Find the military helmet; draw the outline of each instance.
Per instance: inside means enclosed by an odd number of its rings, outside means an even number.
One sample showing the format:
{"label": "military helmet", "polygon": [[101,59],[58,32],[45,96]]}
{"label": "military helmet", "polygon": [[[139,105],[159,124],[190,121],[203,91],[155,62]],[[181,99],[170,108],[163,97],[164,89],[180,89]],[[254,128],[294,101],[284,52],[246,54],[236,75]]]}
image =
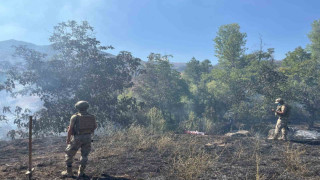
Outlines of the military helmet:
{"label": "military helmet", "polygon": [[86,101],[79,101],[75,104],[75,108],[78,110],[87,110],[89,107],[89,103]]}
{"label": "military helmet", "polygon": [[276,104],[280,103],[283,104],[284,102],[285,101],[281,98],[277,98],[275,101]]}

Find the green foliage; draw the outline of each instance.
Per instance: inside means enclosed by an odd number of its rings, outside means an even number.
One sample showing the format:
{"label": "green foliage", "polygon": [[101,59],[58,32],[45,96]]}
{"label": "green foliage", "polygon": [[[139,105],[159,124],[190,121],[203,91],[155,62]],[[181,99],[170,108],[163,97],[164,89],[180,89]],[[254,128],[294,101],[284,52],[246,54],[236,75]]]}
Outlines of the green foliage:
{"label": "green foliage", "polygon": [[201,122],[199,118],[197,117],[196,117],[195,113],[191,111],[189,114],[188,119],[185,123],[185,128],[189,130],[196,130],[200,131]]}
{"label": "green foliage", "polygon": [[155,107],[161,111],[169,129],[173,129],[177,127],[177,125],[183,116],[183,105],[181,102],[181,98],[186,95],[188,95],[188,88],[186,82],[181,78],[180,73],[173,69],[171,65],[168,60],[169,56],[162,56],[159,54],[155,54],[151,53],[148,58],[149,58],[148,62],[145,65],[145,73],[137,77],[133,90],[137,98],[141,101],[145,102],[147,108],[151,108]]}
{"label": "green foliage", "polygon": [[183,73],[186,77],[185,79],[191,83],[196,85],[200,85],[199,84],[201,80],[201,76],[204,74],[205,74],[209,73],[212,68],[211,62],[209,60],[205,60],[201,62],[193,57],[186,65],[186,68],[184,72]]}
{"label": "green foliage", "polygon": [[194,84],[198,84],[200,81],[202,72],[201,70],[200,61],[196,60],[194,57],[186,64],[186,68],[184,72],[184,73],[187,77],[187,79],[191,81]]}
{"label": "green foliage", "polygon": [[241,33],[240,30],[240,26],[237,24],[227,24],[229,25],[224,25],[220,27],[214,40],[215,44],[215,49],[216,55],[219,59],[219,63],[223,66],[231,68],[238,68],[242,66],[241,62],[239,61],[241,57],[244,53],[245,51],[246,37],[246,33]]}
{"label": "green foliage", "polygon": [[185,107],[187,112],[191,111],[195,113],[197,117],[201,117],[206,115],[206,110],[210,108],[210,96],[208,92],[204,78],[206,76],[209,74],[212,68],[211,62],[209,60],[205,60],[201,62],[197,60],[193,57],[187,64],[183,77],[185,79],[189,86],[190,96],[188,96]]}
{"label": "green foliage", "polygon": [[147,116],[150,121],[149,127],[151,128],[153,132],[164,132],[164,131],[166,127],[166,122],[162,114],[161,110],[160,110],[155,107],[152,107],[147,114]]}
{"label": "green foliage", "polygon": [[124,124],[131,122],[127,120],[123,120],[121,112],[126,110],[126,108],[132,109],[135,103],[133,98],[128,99],[118,100],[118,96],[123,90],[132,86],[132,75],[137,71],[140,64],[140,59],[133,58],[131,53],[123,51],[119,53],[117,57],[110,57],[103,51],[112,47],[101,46],[99,41],[93,35],[93,28],[86,22],[78,23],[74,21],[60,23],[54,27],[53,35],[49,39],[57,53],[52,59],[45,59],[46,55],[24,47],[17,47],[16,54],[26,60],[26,68],[20,71],[14,69],[10,71],[10,79],[21,83],[30,94],[39,96],[44,103],[44,108],[36,113],[38,119],[38,123],[42,132],[50,132],[59,133],[64,131],[69,121],[70,116],[75,112],[74,105],[78,100],[87,100],[90,104],[90,112],[96,115],[100,127],[108,121],[115,121]]}
{"label": "green foliage", "polygon": [[299,46],[292,52],[289,51],[286,55],[286,57],[283,61],[282,66],[285,67],[296,67],[301,63],[307,60],[310,60],[311,58],[311,54],[306,51],[306,50]]}
{"label": "green foliage", "polygon": [[188,116],[188,118],[180,123],[180,129],[185,130],[190,130],[194,131],[196,130],[202,132],[208,133],[212,133],[213,128],[214,124],[213,120],[205,117],[199,117],[195,112],[191,111]]}
{"label": "green foliage", "polygon": [[299,47],[292,52],[288,52],[285,59],[284,58],[283,66],[280,70],[287,76],[288,80],[286,91],[292,95],[291,99],[303,106],[310,115],[307,119],[309,126],[312,127],[315,120],[316,120],[319,113],[320,102],[318,89],[320,88],[319,83],[320,78],[319,73],[320,73],[319,68],[319,62],[312,58],[311,59],[311,54],[306,51],[303,48]]}
{"label": "green foliage", "polygon": [[267,49],[267,51],[263,51],[262,47],[257,51],[250,54],[244,54],[245,48],[245,40],[246,34],[239,31],[240,27],[236,24],[221,26],[215,40],[216,44],[215,45],[217,56],[219,59],[219,63],[216,68],[215,67],[207,77],[207,85],[208,91],[212,98],[217,119],[216,123],[221,122],[225,123],[231,130],[233,126],[240,128],[244,125],[249,127],[267,120],[272,120],[273,117],[271,112],[272,102],[276,97],[286,97],[283,87],[285,87],[286,82],[286,78],[283,73],[278,71],[278,67],[273,58],[274,49],[272,48]]}
{"label": "green foliage", "polygon": [[214,133],[213,130],[214,124],[212,120],[208,118],[203,118],[202,120],[203,126],[203,130],[201,130],[208,134],[210,134]]}
{"label": "green foliage", "polygon": [[315,20],[312,24],[312,29],[308,36],[311,42],[310,47],[311,52],[313,57],[319,61],[320,61],[320,20]]}
{"label": "green foliage", "polygon": [[119,116],[116,122],[118,124],[122,125],[123,127],[127,127],[133,124],[141,124],[146,125],[146,123],[142,121],[144,121],[145,117],[143,113],[143,104],[141,103],[137,103],[136,99],[134,97],[126,96],[118,96],[117,112],[118,111],[119,112]]}

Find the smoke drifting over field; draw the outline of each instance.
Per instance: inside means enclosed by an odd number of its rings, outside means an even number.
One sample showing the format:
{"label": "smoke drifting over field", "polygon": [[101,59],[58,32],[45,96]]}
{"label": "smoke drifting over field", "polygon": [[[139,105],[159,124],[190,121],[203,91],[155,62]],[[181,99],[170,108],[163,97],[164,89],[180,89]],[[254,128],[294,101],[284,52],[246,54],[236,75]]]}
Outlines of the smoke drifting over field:
{"label": "smoke drifting over field", "polygon": [[[10,94],[4,91],[0,91],[0,107],[9,106],[10,106],[12,111],[14,111],[15,106],[18,106],[24,109],[28,108],[29,109],[33,112],[35,112],[41,108],[42,104],[41,100],[37,97],[33,96],[22,96],[20,95],[15,98],[11,97]],[[6,140],[8,139],[7,135],[8,131],[17,129],[17,126],[13,123],[14,119],[14,116],[9,113],[6,113],[7,117],[7,122],[0,122],[0,138],[1,140],[5,139]]]}

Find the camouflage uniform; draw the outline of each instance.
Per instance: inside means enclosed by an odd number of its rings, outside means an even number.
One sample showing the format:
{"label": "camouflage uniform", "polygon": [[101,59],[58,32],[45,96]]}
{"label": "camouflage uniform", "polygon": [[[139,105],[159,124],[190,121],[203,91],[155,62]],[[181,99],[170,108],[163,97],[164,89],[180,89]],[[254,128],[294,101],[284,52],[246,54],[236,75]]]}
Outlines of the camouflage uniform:
{"label": "camouflage uniform", "polygon": [[[288,122],[288,109],[287,105],[283,104],[279,104],[281,105],[278,105],[276,111],[284,112],[286,114],[280,115],[276,113],[275,114],[277,117],[278,115],[277,125],[276,123],[274,138],[272,139],[278,139],[278,138],[280,134],[280,130],[282,135],[280,139],[287,140]],[[275,100],[277,101],[278,100],[283,102],[283,100],[279,98],[279,99]]]}
{"label": "camouflage uniform", "polygon": [[[81,149],[81,160],[80,162],[81,166],[86,166],[88,160],[88,156],[91,150],[91,134],[87,134],[79,135],[75,134],[71,140],[70,145],[69,143],[65,151],[66,153],[65,158],[66,156],[66,164],[68,167],[72,166],[73,160],[73,158],[77,152],[80,147]],[[76,120],[78,114],[76,114],[72,116],[70,122],[70,128],[73,128],[75,123],[74,121]],[[86,115],[89,113],[83,113],[80,115]]]}
{"label": "camouflage uniform", "polygon": [[81,148],[81,154],[80,165],[78,173],[78,176],[82,176],[84,174],[84,170],[86,167],[88,159],[88,156],[91,150],[91,134],[92,132],[83,133],[79,133],[79,131],[77,131],[77,125],[79,121],[79,117],[82,116],[88,116],[94,118],[95,125],[95,129],[97,126],[95,121],[95,117],[87,112],[88,105],[84,107],[86,108],[77,107],[77,104],[78,104],[84,101],[79,101],[76,105],[76,108],[80,111],[71,117],[70,122],[69,129],[71,129],[73,133],[72,135],[73,135],[70,142],[65,150],[66,154],[65,156],[65,160],[67,167],[67,171],[62,172],[62,174],[68,176],[72,175],[72,168],[73,158],[79,149]]}

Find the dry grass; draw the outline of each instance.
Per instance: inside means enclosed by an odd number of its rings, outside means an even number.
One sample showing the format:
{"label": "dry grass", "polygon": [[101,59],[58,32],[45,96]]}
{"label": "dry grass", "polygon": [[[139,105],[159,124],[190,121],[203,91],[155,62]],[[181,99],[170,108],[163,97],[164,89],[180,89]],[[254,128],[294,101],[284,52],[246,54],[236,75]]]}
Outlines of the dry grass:
{"label": "dry grass", "polygon": [[[180,143],[174,142],[175,135],[171,133],[154,134],[152,130],[138,126],[133,126],[125,130],[121,130],[114,133],[100,141],[92,155],[93,158],[98,159],[107,159],[108,157],[132,153],[136,153],[138,158],[140,152],[146,153],[151,152],[157,157],[158,157],[165,161],[168,167],[161,170],[161,173],[166,174],[170,174],[170,177],[174,179],[197,179],[209,166],[212,163],[210,155],[201,148],[197,147],[196,140],[190,142]],[[104,167],[111,162],[105,161],[106,162],[100,160],[99,165],[97,165],[99,173],[103,173]],[[145,161],[144,157],[142,161]]]}
{"label": "dry grass", "polygon": [[260,174],[260,166],[261,158],[260,147],[260,143],[259,139],[257,139],[255,145],[255,154],[256,170],[256,180],[261,180],[262,178]]}
{"label": "dry grass", "polygon": [[[261,180],[281,178],[288,179],[295,177],[306,177],[307,170],[306,165],[301,159],[305,153],[304,146],[295,144],[295,146],[281,142],[267,141],[263,139],[253,137],[233,138],[226,138],[222,136],[202,136],[182,135],[170,133],[154,133],[151,129],[138,126],[133,126],[125,130],[116,131],[96,143],[95,150],[90,157],[97,160],[95,162],[96,167],[95,171],[100,174],[109,173],[116,175],[130,174],[131,177],[138,177],[141,179],[184,179],[188,180],[199,179],[223,179],[224,177],[238,179],[240,178]],[[316,174],[313,170],[308,176],[313,176]],[[210,143],[212,146],[205,146]]]}
{"label": "dry grass", "polygon": [[172,134],[167,134],[160,136],[160,137],[155,145],[155,146],[160,154],[160,155],[164,155],[167,152],[171,151],[176,145],[176,144],[172,138]]}
{"label": "dry grass", "polygon": [[262,157],[260,153],[256,153],[256,180],[266,180],[266,179],[265,175],[262,174],[261,176],[260,172],[260,167],[261,159]]}
{"label": "dry grass", "polygon": [[212,163],[211,158],[209,154],[203,151],[199,152],[192,152],[185,154],[176,154],[176,155],[172,160],[171,164],[172,168],[170,174],[174,177],[178,179],[184,179],[188,180],[197,179],[209,168]]}
{"label": "dry grass", "polygon": [[[217,135],[201,136],[185,134],[162,133],[160,134],[153,133],[150,129],[137,126],[133,126],[127,129],[109,132],[104,136],[96,137],[92,145],[93,147],[89,159],[86,173],[93,179],[106,179],[106,176],[125,179],[178,179],[256,179],[260,180],[273,179],[303,180],[306,179],[319,179],[320,160],[319,158],[319,146],[292,142],[272,141],[257,137],[229,137]],[[65,137],[39,139],[34,142],[35,151],[34,162],[37,167],[36,179],[55,179],[60,176],[60,172],[65,169],[64,159]],[[2,154],[1,158],[5,164],[0,165],[0,179],[24,179],[26,167],[25,161],[27,152],[24,147],[27,145],[28,140],[15,140],[10,143],[6,142],[1,142],[0,154]],[[78,154],[73,165],[77,166],[80,160]],[[47,143],[52,140],[52,143]]]}
{"label": "dry grass", "polygon": [[243,147],[243,143],[241,141],[237,141],[237,143],[236,143],[238,147],[235,152],[234,160],[238,160],[242,158],[243,155],[245,155],[245,148]]}
{"label": "dry grass", "polygon": [[289,142],[286,146],[286,150],[284,152],[284,162],[286,166],[287,171],[293,172],[294,173],[298,175],[302,175],[307,173],[308,171],[308,170],[305,163],[302,162],[301,157],[301,156],[305,154],[306,151],[305,150],[300,148],[296,148],[290,145],[290,143]]}
{"label": "dry grass", "polygon": [[156,141],[155,140],[153,137],[153,135],[150,130],[147,129],[140,126],[131,126],[126,133],[127,140],[130,144],[131,148],[134,150],[144,151],[152,148],[153,147],[154,147]]}

